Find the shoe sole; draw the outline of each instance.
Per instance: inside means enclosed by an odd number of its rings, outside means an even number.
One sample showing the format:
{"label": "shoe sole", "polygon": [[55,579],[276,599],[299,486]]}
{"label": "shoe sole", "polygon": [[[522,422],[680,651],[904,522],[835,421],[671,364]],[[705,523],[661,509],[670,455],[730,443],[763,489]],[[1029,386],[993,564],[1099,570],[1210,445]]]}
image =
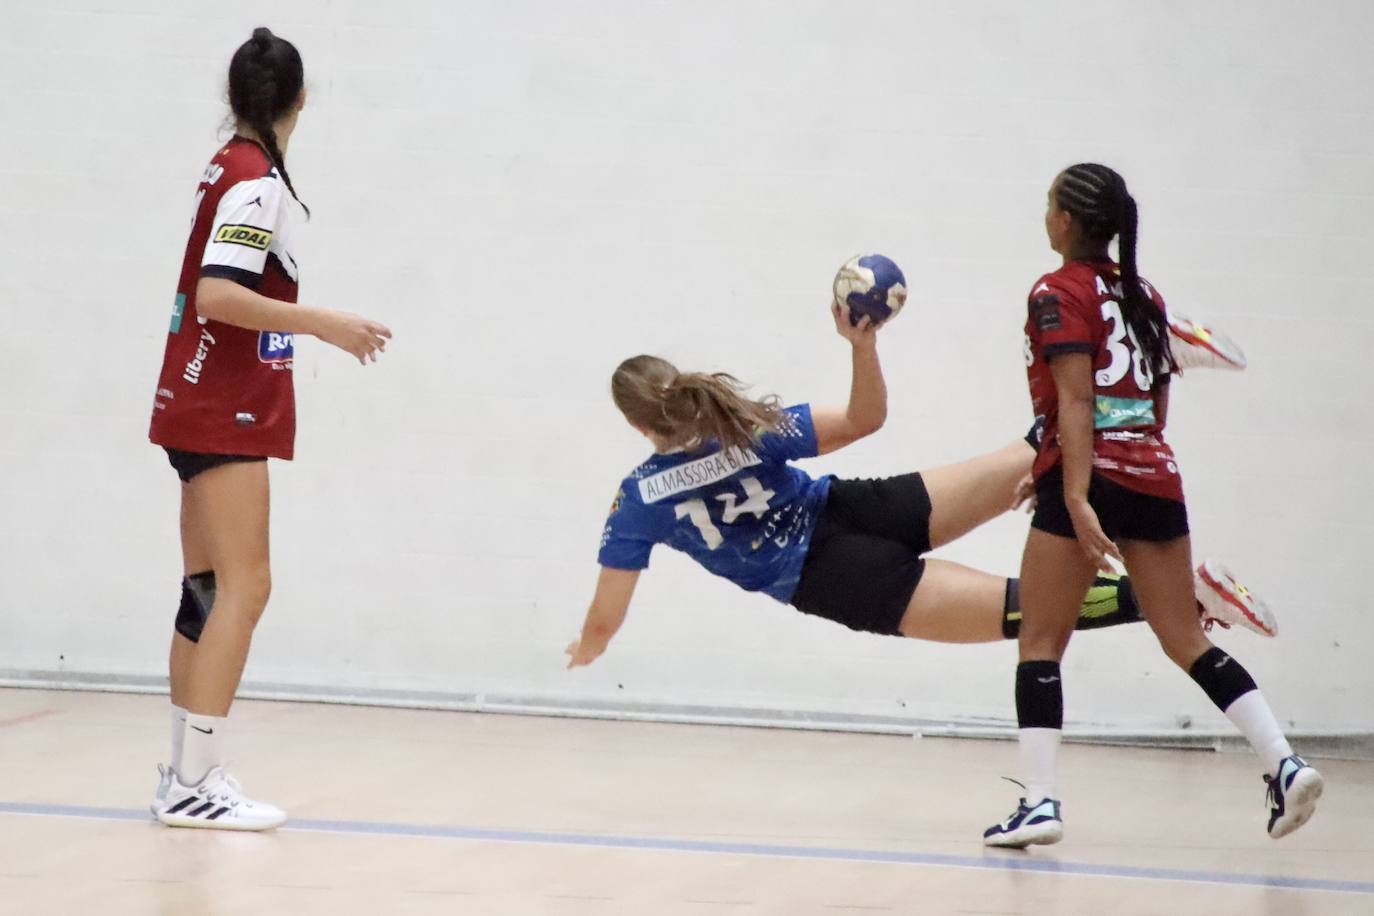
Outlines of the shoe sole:
{"label": "shoe sole", "polygon": [[227,820],[220,820],[210,821],[203,818],[192,818],[177,814],[156,813],[156,818],[159,822],[168,827],[252,832],[270,830],[282,825],[286,822],[287,818],[266,822],[253,824]]}
{"label": "shoe sole", "polygon": [[1059,822],[1036,825],[1020,829],[1014,832],[984,838],[984,844],[989,847],[1022,849],[1030,845],[1052,845],[1061,841],[1063,836],[1063,825]]}
{"label": "shoe sole", "polygon": [[1315,812],[1315,807],[1324,790],[1324,780],[1316,770],[1307,767],[1297,774],[1285,795],[1285,816],[1276,822],[1270,834],[1273,839],[1279,839],[1295,831],[1306,823]]}
{"label": "shoe sole", "polygon": [[1226,580],[1233,582],[1239,582],[1228,568],[1216,561],[1207,560],[1196,570],[1200,579],[1220,598],[1241,616],[1241,623],[1253,631],[1271,638],[1277,636],[1277,620],[1264,602],[1251,593],[1251,601],[1263,616],[1257,615],[1242,601],[1233,594],[1231,589],[1225,584]]}
{"label": "shoe sole", "polygon": [[[1187,345],[1203,350],[1212,355],[1221,365],[1211,365],[1206,368],[1224,368],[1242,372],[1247,366],[1247,361],[1243,353],[1237,345],[1223,334],[1195,323],[1188,319],[1169,319],[1168,324],[1171,335]],[[1195,332],[1194,327],[1202,328],[1209,336],[1205,339]]]}

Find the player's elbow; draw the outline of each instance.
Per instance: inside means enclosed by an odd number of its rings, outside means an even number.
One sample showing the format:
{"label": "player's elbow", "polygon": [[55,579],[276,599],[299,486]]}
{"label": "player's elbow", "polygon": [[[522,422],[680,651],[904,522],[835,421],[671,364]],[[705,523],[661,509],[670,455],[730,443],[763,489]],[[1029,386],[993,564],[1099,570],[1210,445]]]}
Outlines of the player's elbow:
{"label": "player's elbow", "polygon": [[884,426],[887,416],[886,405],[880,408],[869,412],[853,421],[854,427],[855,439],[867,437],[877,432]]}

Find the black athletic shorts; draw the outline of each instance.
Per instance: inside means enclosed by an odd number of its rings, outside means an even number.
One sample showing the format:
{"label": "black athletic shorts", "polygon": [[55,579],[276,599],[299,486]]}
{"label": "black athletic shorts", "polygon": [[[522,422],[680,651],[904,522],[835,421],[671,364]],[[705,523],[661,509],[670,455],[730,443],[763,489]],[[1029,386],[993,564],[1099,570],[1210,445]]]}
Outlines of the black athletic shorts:
{"label": "black athletic shorts", "polygon": [[[1186,506],[1183,502],[1138,492],[1110,480],[1094,471],[1089,486],[1089,502],[1097,514],[1104,533],[1112,540],[1170,541],[1189,534]],[[1063,496],[1062,466],[1056,466],[1038,481],[1036,491],[1037,504],[1031,523],[1033,528],[1072,539],[1076,536]]]}
{"label": "black athletic shorts", "polygon": [[812,539],[791,604],[803,612],[835,621],[855,630],[899,636],[899,626],[924,571],[923,554],[929,552],[930,497],[919,472],[885,479],[833,480],[812,535]]}
{"label": "black athletic shorts", "polygon": [[224,464],[239,462],[266,461],[265,457],[261,456],[200,453],[186,451],[164,447],[171,465],[175,470],[182,482],[188,482],[202,472]]}

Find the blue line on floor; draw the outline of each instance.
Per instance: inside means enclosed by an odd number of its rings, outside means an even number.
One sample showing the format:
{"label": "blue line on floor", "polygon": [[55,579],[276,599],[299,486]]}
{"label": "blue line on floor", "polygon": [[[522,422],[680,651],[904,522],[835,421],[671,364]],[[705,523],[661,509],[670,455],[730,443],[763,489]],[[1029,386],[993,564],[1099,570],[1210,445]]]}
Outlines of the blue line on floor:
{"label": "blue line on floor", "polygon": [[[1021,854],[990,853],[982,857],[885,850],[689,840],[664,837],[647,837],[357,821],[296,819],[281,830],[421,838],[437,838],[531,844],[811,859],[818,860],[897,864],[1086,876],[1142,879],[1299,890],[1313,890],[1374,895],[1374,882],[1316,878],[1055,861]],[[0,802],[0,814],[152,822],[147,810],[9,802]]]}

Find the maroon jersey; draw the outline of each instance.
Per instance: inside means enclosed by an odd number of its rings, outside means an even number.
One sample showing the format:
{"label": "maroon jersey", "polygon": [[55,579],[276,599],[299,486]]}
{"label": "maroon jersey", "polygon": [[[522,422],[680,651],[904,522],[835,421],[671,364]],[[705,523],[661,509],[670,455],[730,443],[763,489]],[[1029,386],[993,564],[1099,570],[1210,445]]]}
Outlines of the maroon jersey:
{"label": "maroon jersey", "polygon": [[195,296],[199,277],[229,278],[275,300],[297,301],[297,267],[289,244],[292,197],[263,149],[257,143],[236,136],[213,157],[200,182],[191,230],[184,257],[151,422],[150,441],[184,451],[291,458],[295,444],[292,334],[251,330],[202,318],[197,314]]}
{"label": "maroon jersey", "polygon": [[[1162,405],[1169,377],[1155,378],[1120,310],[1121,284],[1118,265],[1108,260],[1077,260],[1038,279],[1029,296],[1025,352],[1030,393],[1036,414],[1045,417],[1045,430],[1032,472],[1037,480],[1063,460],[1058,435],[1058,392],[1047,360],[1070,352],[1093,355],[1095,403],[1094,420],[1094,471],[1126,487],[1146,494],[1183,501],[1182,483],[1172,450],[1163,440]],[[1166,305],[1156,291],[1142,280],[1141,286],[1162,313]]]}

